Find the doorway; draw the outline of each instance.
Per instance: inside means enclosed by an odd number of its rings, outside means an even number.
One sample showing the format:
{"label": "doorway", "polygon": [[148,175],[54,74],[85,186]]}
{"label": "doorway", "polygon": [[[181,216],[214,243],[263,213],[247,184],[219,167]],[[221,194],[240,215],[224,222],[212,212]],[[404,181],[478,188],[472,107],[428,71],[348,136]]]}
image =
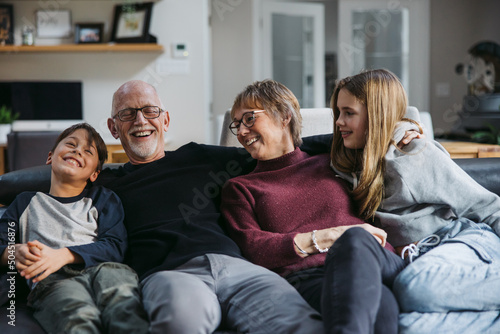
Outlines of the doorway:
{"label": "doorway", "polygon": [[324,63],[324,9],[323,4],[272,2],[262,1],[262,78],[271,78],[284,84],[295,94],[302,108],[325,107],[325,95],[324,80],[325,76]]}
{"label": "doorway", "polygon": [[410,105],[416,106],[420,110],[429,110],[430,33],[429,24],[430,19],[429,0],[401,0],[397,1],[387,0],[339,0],[339,77],[341,78],[359,73],[362,69],[385,68],[391,70],[399,77],[407,91]]}

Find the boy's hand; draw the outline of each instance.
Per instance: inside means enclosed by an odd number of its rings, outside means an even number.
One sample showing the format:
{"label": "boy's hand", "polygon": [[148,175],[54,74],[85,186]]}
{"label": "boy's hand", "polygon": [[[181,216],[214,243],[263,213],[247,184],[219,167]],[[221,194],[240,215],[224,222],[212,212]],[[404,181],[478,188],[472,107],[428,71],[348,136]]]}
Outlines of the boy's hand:
{"label": "boy's hand", "polygon": [[34,263],[40,260],[41,258],[39,251],[36,249],[31,250],[29,244],[15,244],[15,258],[16,268],[18,271],[22,271]]}
{"label": "boy's hand", "polygon": [[[71,263],[75,263],[75,256],[68,248],[54,249],[43,244],[35,240],[32,242],[28,242],[27,246],[36,251],[35,247],[40,254],[40,259],[32,264],[21,272],[20,274],[27,279],[35,277],[32,282],[39,282],[58,270],[65,265]],[[40,276],[36,277],[35,276],[40,274]]]}

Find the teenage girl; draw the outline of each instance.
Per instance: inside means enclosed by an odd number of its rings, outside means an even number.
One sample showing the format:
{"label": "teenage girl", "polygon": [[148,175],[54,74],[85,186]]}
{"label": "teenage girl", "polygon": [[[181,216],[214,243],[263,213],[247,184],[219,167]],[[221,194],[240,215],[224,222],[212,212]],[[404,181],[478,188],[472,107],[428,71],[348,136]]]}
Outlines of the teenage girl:
{"label": "teenage girl", "polygon": [[[333,245],[339,249],[332,261],[348,267],[353,277],[338,283],[339,293],[350,295],[354,301],[378,292],[382,283],[392,286],[402,312],[399,331],[421,333],[467,332],[500,332],[500,264],[500,198],[479,185],[450,159],[449,155],[439,143],[426,139],[415,140],[401,149],[397,145],[406,130],[422,130],[416,122],[406,119],[407,97],[403,86],[394,74],[386,70],[370,70],[339,81],[332,96],[331,106],[334,112],[334,136],[331,154],[331,166],[338,174],[352,184],[352,194],[358,205],[358,215],[387,231],[387,238],[409,265],[398,275],[395,265],[387,263],[386,254],[381,255],[380,247],[371,249],[357,245],[359,236],[353,237],[346,233]],[[371,274],[359,269],[364,263],[372,268]],[[375,279],[374,274],[380,275],[381,279]],[[359,229],[352,229],[363,234]]]}

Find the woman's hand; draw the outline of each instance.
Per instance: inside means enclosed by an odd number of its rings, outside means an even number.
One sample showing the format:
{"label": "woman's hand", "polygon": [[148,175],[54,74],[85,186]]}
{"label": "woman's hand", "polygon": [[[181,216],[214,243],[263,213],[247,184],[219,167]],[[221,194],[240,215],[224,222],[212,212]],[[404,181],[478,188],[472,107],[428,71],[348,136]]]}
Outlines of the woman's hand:
{"label": "woman's hand", "polygon": [[[347,230],[354,227],[364,228],[369,233],[384,247],[386,243],[387,235],[385,231],[370,224],[364,223],[365,224],[355,225],[341,226],[319,230],[316,231],[315,235],[318,247],[322,249],[331,247],[332,244]],[[296,253],[300,256],[303,257],[314,254],[319,253],[312,240],[312,232],[308,232],[306,233],[300,233],[295,236],[294,240]],[[303,254],[298,248],[308,253],[309,254]]]}
{"label": "woman's hand", "polygon": [[[328,248],[349,228],[355,226],[361,226],[359,225],[354,225],[352,226],[341,226],[330,228],[318,230],[315,233],[316,242],[319,248],[322,249]],[[294,240],[295,246],[295,250],[298,255],[302,257],[319,253],[319,250],[315,246],[312,240],[312,232],[308,232],[306,233],[300,233],[295,236]],[[300,252],[299,248],[308,253],[309,254],[304,254]]]}

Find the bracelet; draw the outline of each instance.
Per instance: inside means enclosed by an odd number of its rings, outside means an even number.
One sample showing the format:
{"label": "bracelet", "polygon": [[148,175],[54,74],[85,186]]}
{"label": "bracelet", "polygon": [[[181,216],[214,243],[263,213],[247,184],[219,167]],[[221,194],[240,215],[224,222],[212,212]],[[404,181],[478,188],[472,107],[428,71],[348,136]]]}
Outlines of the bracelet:
{"label": "bracelet", "polygon": [[307,252],[300,248],[296,242],[295,241],[294,239],[293,241],[294,245],[295,245],[301,254],[307,255],[311,255],[311,254]]}
{"label": "bracelet", "polygon": [[320,248],[317,242],[315,234],[317,231],[318,230],[313,230],[312,235],[312,241],[314,246],[320,253],[324,253],[328,252],[329,248],[327,247],[323,249]]}

